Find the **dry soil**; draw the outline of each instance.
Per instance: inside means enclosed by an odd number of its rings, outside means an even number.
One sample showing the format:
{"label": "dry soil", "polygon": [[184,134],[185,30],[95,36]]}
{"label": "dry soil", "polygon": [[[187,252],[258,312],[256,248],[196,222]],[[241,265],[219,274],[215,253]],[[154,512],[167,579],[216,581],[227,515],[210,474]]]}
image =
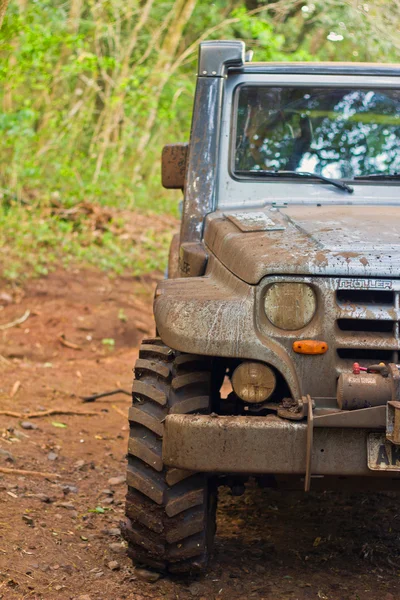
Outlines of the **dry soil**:
{"label": "dry soil", "polygon": [[[4,284],[0,290],[0,410],[21,413],[23,418],[0,415],[0,467],[51,473],[47,478],[0,473],[0,599],[23,599],[137,600],[165,598],[170,599],[234,600],[238,599],[291,600],[321,599],[338,600],[400,600],[399,578],[400,520],[397,494],[292,494],[249,487],[244,496],[232,499],[228,490],[221,488],[215,556],[207,575],[194,579],[162,577],[152,583],[145,580],[150,575],[137,570],[126,557],[118,526],[124,511],[124,479],[129,397],[121,394],[84,405],[80,397],[121,387],[129,390],[138,345],[143,335],[153,335],[151,300],[156,278],[109,277],[96,271],[61,271],[18,287]],[[62,414],[29,419],[35,429],[27,429],[28,413],[47,410],[90,411],[95,415]],[[19,325],[3,328],[29,311],[29,317]]]}

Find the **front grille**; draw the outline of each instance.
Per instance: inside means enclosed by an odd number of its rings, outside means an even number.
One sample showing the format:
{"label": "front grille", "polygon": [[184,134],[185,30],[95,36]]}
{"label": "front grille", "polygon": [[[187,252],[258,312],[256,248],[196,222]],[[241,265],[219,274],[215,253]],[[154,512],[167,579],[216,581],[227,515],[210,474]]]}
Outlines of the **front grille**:
{"label": "front grille", "polygon": [[367,305],[394,305],[395,301],[395,292],[386,290],[352,289],[346,288],[344,289],[338,289],[336,293],[337,300],[340,305],[350,305],[354,304]]}
{"label": "front grille", "polygon": [[[329,277],[271,276],[264,279],[258,290],[258,327],[267,347],[272,347],[277,356],[277,364],[283,359],[276,349],[280,346],[284,349],[296,372],[302,395],[307,394],[319,398],[335,398],[337,391],[337,380],[340,373],[352,372],[353,363],[358,361],[363,368],[380,362],[400,364],[400,278],[390,280]],[[313,288],[317,298],[317,310],[312,320],[302,331],[287,331],[274,327],[265,316],[264,303],[266,290],[272,283],[291,282],[306,283]],[[328,350],[325,354],[312,357],[299,354],[293,352],[293,342],[303,339],[321,340],[328,344]]]}
{"label": "front grille", "polygon": [[[336,351],[342,367],[349,367],[348,363],[356,361],[365,366],[381,361],[398,363],[400,350],[400,290],[386,288],[395,286],[389,281],[363,280],[347,280],[345,289],[341,288],[341,281],[339,281],[336,293],[337,316],[336,321]],[[351,285],[364,287],[366,289],[351,289]]]}
{"label": "front grille", "polygon": [[342,319],[337,319],[338,328],[342,331],[354,331],[368,333],[368,332],[379,333],[384,333],[393,334],[395,329],[395,323],[391,321],[378,320],[358,319],[340,318]]}
{"label": "front grille", "polygon": [[339,358],[354,361],[360,362],[364,363],[366,361],[370,363],[375,363],[383,361],[389,362],[393,362],[393,352],[390,350],[375,349],[355,348],[337,348],[337,354]]}

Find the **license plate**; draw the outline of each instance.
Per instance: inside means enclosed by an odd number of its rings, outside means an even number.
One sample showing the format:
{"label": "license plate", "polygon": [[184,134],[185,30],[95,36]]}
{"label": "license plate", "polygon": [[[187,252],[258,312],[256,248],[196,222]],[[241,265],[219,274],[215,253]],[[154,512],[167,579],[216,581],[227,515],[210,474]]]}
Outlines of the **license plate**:
{"label": "license plate", "polygon": [[400,471],[400,446],[393,444],[386,439],[385,434],[372,433],[368,435],[367,449],[368,457],[368,468],[372,470],[396,471]]}

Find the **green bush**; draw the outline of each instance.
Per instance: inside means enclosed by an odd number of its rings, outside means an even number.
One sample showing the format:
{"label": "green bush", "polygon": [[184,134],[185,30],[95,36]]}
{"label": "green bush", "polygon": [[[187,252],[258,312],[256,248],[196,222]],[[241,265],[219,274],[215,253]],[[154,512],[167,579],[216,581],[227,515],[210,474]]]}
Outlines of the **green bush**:
{"label": "green bush", "polygon": [[[55,200],[68,208],[83,200],[108,206],[177,215],[177,194],[163,192],[160,185],[160,154],[163,144],[187,140],[189,136],[198,43],[203,39],[241,38],[255,51],[255,60],[378,60],[395,61],[400,56],[396,29],[400,14],[399,1],[391,2],[391,12],[382,0],[362,4],[339,0],[278,0],[274,2],[210,0],[180,0],[160,2],[153,0],[33,0],[11,0],[0,34],[0,156],[1,163],[0,186],[3,190],[3,203],[13,199],[13,206],[0,213],[3,255],[11,243],[20,259],[34,248],[38,258],[31,267],[42,273],[53,260],[58,260],[59,252],[45,253],[46,247],[56,248],[55,238],[65,235],[64,255],[100,264],[106,268],[137,264],[140,269],[160,266],[159,256],[140,263],[132,248],[128,248],[114,237],[105,236],[100,245],[83,244],[85,234],[63,230],[67,226],[52,219],[41,222],[41,212]],[[15,208],[15,199],[27,202],[33,210],[23,218],[24,208]],[[149,248],[149,257],[156,250]]]}

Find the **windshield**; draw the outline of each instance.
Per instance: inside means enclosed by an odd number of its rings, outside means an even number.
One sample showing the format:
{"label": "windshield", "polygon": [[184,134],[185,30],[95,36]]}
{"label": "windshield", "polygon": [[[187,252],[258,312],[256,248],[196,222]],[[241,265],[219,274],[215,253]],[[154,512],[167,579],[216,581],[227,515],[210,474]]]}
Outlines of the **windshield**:
{"label": "windshield", "polygon": [[302,171],[339,179],[352,179],[375,174],[394,175],[400,173],[400,89],[382,89],[282,87],[241,86],[238,96],[234,166],[234,172],[239,176],[252,176],[266,174],[270,171]]}

